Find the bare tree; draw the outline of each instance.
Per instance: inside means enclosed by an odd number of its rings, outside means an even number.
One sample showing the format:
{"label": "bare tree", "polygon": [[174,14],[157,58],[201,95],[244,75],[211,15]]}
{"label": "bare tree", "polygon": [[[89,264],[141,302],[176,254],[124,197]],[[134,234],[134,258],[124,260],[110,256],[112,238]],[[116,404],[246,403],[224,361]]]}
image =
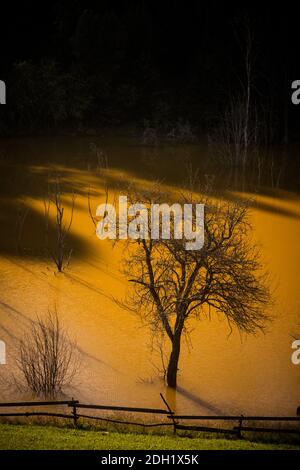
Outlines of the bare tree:
{"label": "bare tree", "polygon": [[[93,168],[92,173],[95,174],[103,179],[104,184],[105,200],[105,204],[109,203],[108,202],[109,192],[109,187],[106,181],[106,172],[109,168],[108,156],[107,156],[106,152],[95,143],[91,142],[89,146],[90,151],[95,158],[96,156],[96,166]],[[97,224],[97,220],[93,214],[93,211],[91,205],[91,188],[89,187],[87,192],[88,208],[90,218],[95,228]],[[88,170],[91,170],[90,166]]]}
{"label": "bare tree", "polygon": [[151,352],[158,357],[160,364],[159,366],[155,361],[150,361],[151,364],[154,369],[157,373],[159,377],[160,377],[164,380],[166,379],[167,369],[167,364],[168,360],[167,355],[165,351],[165,336],[163,330],[161,333],[152,337]]}
{"label": "bare tree", "polygon": [[[56,177],[53,186],[49,189],[47,198],[44,202],[44,210],[46,222],[46,243],[47,249],[57,268],[58,272],[62,272],[64,268],[68,266],[72,255],[72,248],[69,248],[67,244],[67,238],[70,232],[73,221],[73,217],[76,197],[74,193],[72,194],[71,201],[71,211],[69,221],[65,223],[65,209],[62,202],[62,194],[61,185],[59,177]],[[55,215],[55,239],[53,243],[50,242],[49,231],[49,224],[51,207],[54,207]]]}
{"label": "bare tree", "polygon": [[[266,309],[270,301],[270,295],[267,286],[267,274],[262,273],[258,248],[248,240],[251,227],[248,216],[250,204],[217,200],[194,191],[186,191],[179,194],[177,202],[193,204],[205,204],[205,216],[204,227],[205,241],[202,250],[186,250],[186,239],[175,239],[173,230],[170,239],[146,239],[128,240],[124,262],[124,272],[133,286],[124,305],[140,314],[156,336],[164,332],[169,339],[170,351],[166,374],[167,385],[176,388],[182,336],[187,330],[189,321],[193,318],[201,318],[212,313],[221,315],[227,320],[230,330],[234,325],[242,332],[253,334],[262,329],[269,318]],[[127,196],[131,203],[142,203],[150,208],[150,204],[165,202],[167,196],[157,188],[145,192],[130,190]]]}
{"label": "bare tree", "polygon": [[[95,143],[94,142],[90,142],[89,147],[89,149],[91,153],[96,159],[96,172],[98,172],[102,175],[103,170],[108,169],[108,157],[105,151]],[[90,164],[88,167],[89,171],[90,169]]]}
{"label": "bare tree", "polygon": [[255,65],[254,42],[253,34],[249,23],[249,19],[246,16],[234,30],[238,45],[241,51],[243,68],[238,74],[237,79],[238,84],[237,91],[230,92],[228,103],[224,111],[220,113],[220,123],[210,137],[210,142],[216,155],[228,164],[238,166],[245,168],[248,163],[249,152],[254,150],[259,141],[260,127],[257,104],[254,96],[255,86]]}
{"label": "bare tree", "polygon": [[[245,32],[244,39],[245,37],[243,52],[244,56],[245,72],[245,77],[243,94],[244,96],[244,126],[243,135],[244,139],[243,158],[243,166],[245,166],[247,162],[249,141],[250,141],[249,131],[250,117],[250,108],[252,96],[253,80],[253,39],[249,24],[248,20],[245,24]],[[256,129],[254,126],[254,132]]]}
{"label": "bare tree", "polygon": [[75,353],[75,346],[70,340],[61,325],[56,311],[49,312],[45,319],[37,318],[37,321],[33,323],[29,331],[20,342],[19,351],[18,366],[29,390],[38,396],[48,397],[52,398],[62,391],[63,387],[70,384],[76,373],[79,365],[78,358]]}
{"label": "bare tree", "polygon": [[210,138],[210,143],[214,153],[214,157],[228,165],[238,166],[242,166],[246,163],[246,158],[245,156],[248,151],[250,143],[249,140],[249,123],[246,123],[247,118],[245,112],[245,98],[241,96],[236,97],[232,95],[225,110],[223,111],[220,124],[214,131]]}

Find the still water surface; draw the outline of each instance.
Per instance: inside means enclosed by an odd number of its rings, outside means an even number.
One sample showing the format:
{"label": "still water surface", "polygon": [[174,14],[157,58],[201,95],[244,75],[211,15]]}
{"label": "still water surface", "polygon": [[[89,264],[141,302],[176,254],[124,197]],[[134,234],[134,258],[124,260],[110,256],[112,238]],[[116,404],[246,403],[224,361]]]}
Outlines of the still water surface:
{"label": "still water surface", "polygon": [[[184,342],[180,362],[179,387],[176,393],[167,391],[154,366],[159,364],[159,358],[149,349],[150,339],[148,330],[135,315],[123,310],[111,298],[121,299],[129,287],[120,272],[122,250],[96,238],[88,211],[87,194],[90,187],[92,208],[102,202],[105,196],[103,177],[96,170],[98,159],[91,141],[107,153],[110,168],[106,172],[111,195],[118,191],[119,181],[134,181],[144,187],[152,177],[163,177],[166,188],[180,186],[187,161],[191,160],[200,168],[206,157],[205,147],[199,145],[171,147],[167,145],[154,148],[143,146],[129,139],[104,139],[65,137],[9,140],[0,144],[1,170],[0,209],[1,224],[0,247],[0,338],[7,344],[7,365],[0,367],[0,399],[18,399],[20,394],[11,383],[16,370],[16,358],[18,342],[36,315],[43,315],[50,309],[56,308],[65,327],[76,342],[81,355],[80,373],[66,393],[86,402],[149,406],[161,406],[159,392],[164,392],[178,412],[196,413],[293,414],[300,403],[300,366],[292,365],[291,358],[293,338],[300,334],[300,294],[299,290],[300,268],[300,199],[295,190],[272,189],[261,186],[246,188],[242,196],[253,198],[252,220],[254,229],[253,236],[262,246],[263,258],[271,277],[275,301],[272,311],[275,319],[264,334],[253,336],[241,336],[235,330],[230,336],[227,324],[221,317],[204,318],[191,324],[191,344]],[[70,208],[70,196],[73,190],[77,193],[75,214],[69,243],[74,249],[71,264],[64,274],[55,274],[53,264],[44,255],[44,199],[47,192],[47,180],[54,172],[59,173],[64,184],[64,202],[67,212]],[[21,206],[29,208],[22,235],[21,252],[16,252],[16,218]],[[237,193],[227,180],[222,197],[235,197]],[[202,176],[207,180],[219,179],[211,169]]]}

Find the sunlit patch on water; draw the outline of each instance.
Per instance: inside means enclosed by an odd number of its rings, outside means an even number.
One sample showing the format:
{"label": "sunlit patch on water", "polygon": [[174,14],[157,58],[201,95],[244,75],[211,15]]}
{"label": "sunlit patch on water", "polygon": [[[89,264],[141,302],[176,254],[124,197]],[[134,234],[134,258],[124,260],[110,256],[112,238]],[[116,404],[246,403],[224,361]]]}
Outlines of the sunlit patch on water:
{"label": "sunlit patch on water", "polygon": [[[6,343],[6,365],[1,367],[0,398],[18,398],[18,392],[13,389],[12,374],[16,374],[16,358],[18,341],[36,316],[56,308],[71,337],[76,341],[82,360],[82,366],[73,386],[65,392],[83,401],[112,404],[162,406],[159,394],[162,390],[177,411],[213,413],[274,414],[294,414],[299,404],[300,367],[291,362],[291,343],[300,330],[300,298],[299,289],[300,267],[300,216],[299,195],[286,189],[262,188],[256,193],[248,188],[242,193],[227,185],[221,197],[253,197],[253,237],[262,245],[264,259],[272,280],[275,300],[272,313],[276,318],[265,333],[252,337],[241,337],[236,331],[229,336],[227,324],[221,317],[213,315],[210,322],[206,317],[190,325],[192,343],[184,343],[180,364],[178,392],[167,389],[157,374],[160,358],[151,352],[149,331],[135,315],[122,309],[114,300],[123,297],[129,285],[120,272],[122,249],[96,237],[88,209],[88,193],[93,209],[105,199],[104,181],[90,152],[88,139],[38,139],[32,140],[7,142],[7,153],[13,157],[1,163],[0,221],[1,226],[0,263],[0,339]],[[123,142],[105,142],[106,152],[113,162],[106,174],[111,199],[117,195],[122,182],[134,181],[143,187],[161,171],[165,178],[166,190],[171,191],[181,182],[183,163],[188,155],[201,166],[202,148],[196,146],[180,149],[164,147],[150,150],[127,141]],[[67,216],[70,209],[70,196],[73,190],[77,195],[73,223],[68,242],[74,251],[69,267],[59,275],[44,249],[45,241],[44,201],[48,182],[53,174],[60,174],[64,189],[63,198]],[[16,223],[18,212],[27,210],[19,246],[16,246]]]}

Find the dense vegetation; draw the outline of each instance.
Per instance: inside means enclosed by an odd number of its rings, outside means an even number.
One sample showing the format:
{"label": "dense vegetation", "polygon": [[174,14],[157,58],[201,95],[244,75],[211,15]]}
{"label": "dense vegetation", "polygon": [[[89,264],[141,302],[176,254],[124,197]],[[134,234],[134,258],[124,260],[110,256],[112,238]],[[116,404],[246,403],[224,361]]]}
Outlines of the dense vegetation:
{"label": "dense vegetation", "polygon": [[233,99],[238,102],[243,92],[246,77],[245,64],[247,30],[251,31],[252,83],[253,89],[252,100],[259,112],[260,122],[268,129],[264,132],[270,143],[294,138],[299,122],[292,122],[296,111],[290,103],[290,86],[296,75],[293,45],[297,28],[290,24],[292,15],[273,5],[271,9],[261,5],[258,19],[256,8],[233,8],[213,2],[203,3],[192,0],[188,5],[183,1],[168,0],[164,2],[136,1],[118,4],[104,0],[100,2],[63,0],[49,3],[44,15],[46,4],[32,0],[22,4],[10,3],[3,15],[5,19],[0,35],[1,43],[5,42],[1,59],[1,78],[7,82],[7,106],[0,109],[0,133],[60,131],[64,129],[82,130],[135,123],[141,126],[155,127],[168,133],[177,126],[189,122],[203,134],[219,124],[223,112],[228,109]]}

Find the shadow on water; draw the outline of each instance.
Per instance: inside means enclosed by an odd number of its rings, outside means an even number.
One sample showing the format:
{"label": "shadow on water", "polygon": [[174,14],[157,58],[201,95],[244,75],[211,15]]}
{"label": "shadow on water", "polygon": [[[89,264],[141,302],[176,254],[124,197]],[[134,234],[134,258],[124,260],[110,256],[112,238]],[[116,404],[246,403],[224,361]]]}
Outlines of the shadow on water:
{"label": "shadow on water", "polygon": [[[250,205],[251,207],[261,211],[267,212],[271,214],[287,217],[295,219],[300,219],[300,214],[294,210],[277,206],[272,205],[272,203],[260,200],[259,201],[250,195],[243,196],[240,192],[239,195],[229,192],[223,195],[226,196],[226,199],[232,201],[239,201],[244,199],[246,200],[250,198]],[[272,195],[275,197],[275,194]]]}
{"label": "shadow on water", "polygon": [[19,321],[20,321],[20,318],[27,323],[33,323],[33,320],[32,320],[19,310],[2,301],[0,301],[0,309],[1,309],[5,310],[8,314],[12,314],[13,316],[17,316]]}
{"label": "shadow on water", "polygon": [[[177,398],[180,403],[182,402],[181,397],[185,398],[191,404],[195,407],[200,409],[198,414],[206,415],[208,413],[215,415],[220,415],[224,414],[224,411],[207,401],[202,399],[198,396],[182,387],[178,385],[176,389],[166,386],[164,391],[164,395],[167,402],[171,409],[177,414],[181,414],[177,407]],[[188,406],[189,410],[191,408]]]}
{"label": "shadow on water", "polygon": [[6,328],[2,325],[0,323],[0,330],[6,334],[7,336],[8,337],[16,343],[18,340],[19,342],[19,338]]}
{"label": "shadow on water", "polygon": [[[234,200],[241,197],[233,192],[244,190],[254,196],[258,194],[281,199],[297,198],[299,187],[297,164],[297,158],[293,158],[294,166],[290,169],[276,189],[258,183],[255,175],[240,175],[239,170],[213,164],[209,160],[207,146],[201,144],[193,145],[163,145],[147,147],[127,138],[117,138],[113,139],[86,137],[73,137],[8,139],[0,142],[1,155],[0,162],[0,207],[1,235],[0,252],[15,255],[14,235],[17,214],[21,200],[26,204],[26,198],[37,201],[43,201],[48,191],[49,175],[57,174],[61,175],[63,192],[65,196],[63,203],[66,207],[70,207],[71,201],[70,195],[74,192],[86,199],[90,187],[92,197],[99,198],[103,196],[103,180],[97,172],[97,156],[90,150],[92,141],[108,155],[110,171],[104,174],[110,190],[119,190],[122,183],[130,182],[135,178],[150,181],[160,179],[167,184],[176,187],[182,186],[189,165],[200,169],[199,174],[204,186],[212,183],[218,197]],[[45,243],[45,219],[43,213],[31,207],[24,228],[24,246],[30,247],[29,251],[21,255],[42,256]],[[87,259],[89,248],[87,241],[71,230],[68,236],[68,243],[73,250],[76,257]],[[279,207],[269,202],[253,201],[253,205],[256,209],[299,219],[299,215],[290,209]],[[54,221],[49,222],[49,239],[55,239],[55,230]],[[82,199],[80,210],[85,210]],[[289,190],[295,191],[292,196]]]}
{"label": "shadow on water", "polygon": [[[263,155],[264,167],[254,167],[244,172],[239,168],[226,165],[226,162],[221,162],[214,159],[207,142],[199,142],[195,144],[174,144],[167,142],[155,146],[144,145],[138,138],[114,137],[78,137],[62,136],[49,138],[43,137],[4,140],[0,141],[1,159],[2,164],[9,164],[14,174],[16,164],[24,168],[32,167],[32,173],[46,170],[48,176],[58,166],[66,168],[94,172],[99,163],[98,149],[107,156],[109,166],[112,170],[121,169],[138,178],[155,179],[162,179],[167,183],[181,186],[188,166],[192,164],[193,168],[199,168],[199,175],[206,181],[213,181],[218,190],[245,191],[255,192],[259,190],[262,195],[270,187],[283,190],[299,192],[300,187],[299,174],[299,148],[274,148]],[[271,155],[271,160],[268,160],[267,153]]]}
{"label": "shadow on water", "polygon": [[113,367],[113,366],[93,355],[88,353],[79,347],[77,345],[77,351],[86,359],[92,360],[92,361],[97,363],[97,366],[103,366],[118,374],[120,374],[120,370],[117,369]]}
{"label": "shadow on water", "polygon": [[194,404],[205,409],[214,414],[218,415],[222,415],[223,411],[219,408],[195,395],[191,392],[187,390],[182,387],[178,386],[177,389],[177,393],[181,395],[189,400]]}
{"label": "shadow on water", "polygon": [[[18,209],[18,201],[14,198],[10,199],[6,198],[5,200],[0,200],[0,218],[1,224],[0,253],[12,256],[32,257],[49,258],[49,254],[46,247],[46,222],[44,214],[31,206],[28,207],[28,211],[22,232],[22,251],[17,250],[17,237],[18,237],[16,225]],[[71,230],[67,235],[67,243],[68,247],[72,248],[73,252],[76,257],[85,257],[89,251],[89,247],[82,238]],[[57,234],[54,220],[50,220],[48,226],[48,231],[49,247],[54,246]]]}
{"label": "shadow on water", "polygon": [[68,273],[66,271],[65,276],[68,278],[74,283],[75,282],[79,284],[83,287],[90,290],[95,293],[107,298],[107,299],[111,300],[111,297],[108,295],[101,289],[92,284],[85,280],[80,278],[79,276],[74,274]]}

